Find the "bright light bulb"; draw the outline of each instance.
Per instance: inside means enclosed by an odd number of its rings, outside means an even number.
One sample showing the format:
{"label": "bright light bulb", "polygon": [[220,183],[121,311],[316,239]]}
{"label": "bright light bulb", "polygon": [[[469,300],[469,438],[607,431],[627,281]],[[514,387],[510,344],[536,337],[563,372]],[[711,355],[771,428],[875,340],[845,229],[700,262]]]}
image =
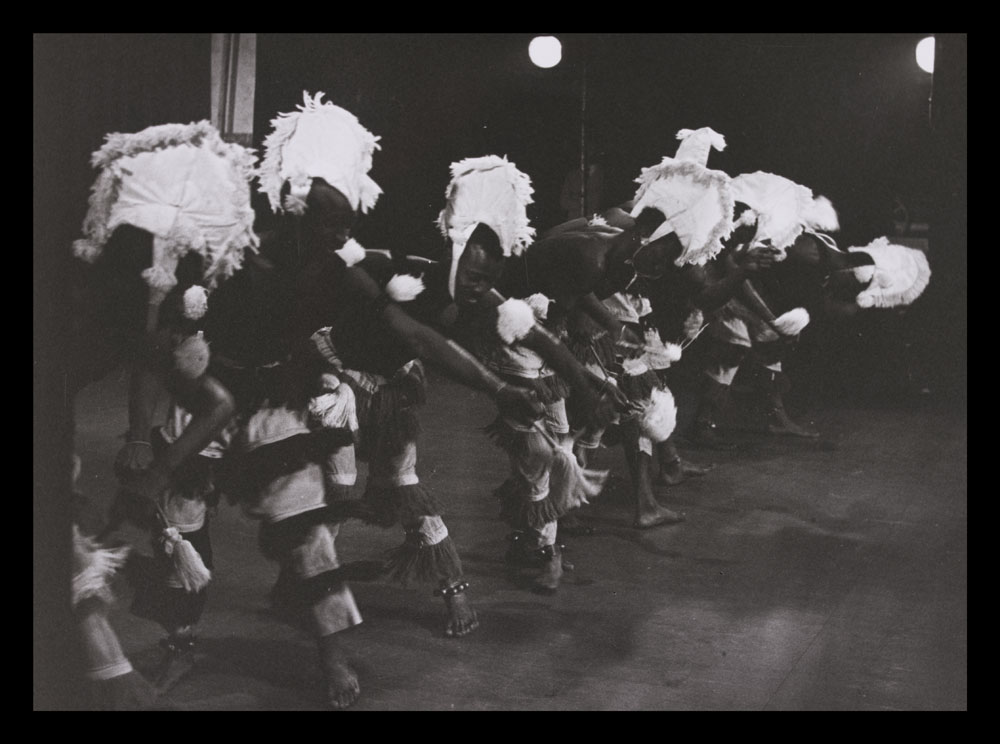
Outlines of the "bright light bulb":
{"label": "bright light bulb", "polygon": [[916,47],[916,59],[917,63],[921,69],[928,73],[933,73],[934,69],[935,49],[935,41],[934,37],[926,37],[919,42]]}
{"label": "bright light bulb", "polygon": [[543,68],[549,68],[553,67],[559,63],[561,59],[561,44],[557,38],[552,36],[540,36],[532,39],[529,45],[529,56],[532,62],[537,66]]}

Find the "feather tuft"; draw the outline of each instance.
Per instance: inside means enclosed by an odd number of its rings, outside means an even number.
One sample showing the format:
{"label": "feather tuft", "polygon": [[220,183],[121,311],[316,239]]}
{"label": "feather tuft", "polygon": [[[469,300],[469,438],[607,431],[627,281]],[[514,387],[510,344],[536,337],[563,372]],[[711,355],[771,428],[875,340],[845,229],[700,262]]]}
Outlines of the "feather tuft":
{"label": "feather tuft", "polygon": [[535,315],[530,305],[525,301],[511,298],[507,300],[498,307],[497,330],[499,336],[507,344],[512,344],[526,337],[535,324]]}
{"label": "feather tuft", "polygon": [[205,588],[211,580],[211,574],[200,555],[191,543],[182,537],[181,533],[175,528],[171,527],[163,531],[164,549],[165,553],[173,558],[174,568],[184,590],[189,593],[195,593]]}
{"label": "feather tuft", "polygon": [[666,388],[653,389],[649,402],[645,406],[640,416],[639,422],[641,434],[656,443],[665,441],[675,430],[677,410],[672,393]]}
{"label": "feather tuft", "polygon": [[542,321],[547,319],[549,307],[551,301],[548,297],[541,293],[534,293],[525,300],[532,310],[537,320]]}
{"label": "feather tuft", "polygon": [[354,239],[349,239],[342,248],[334,251],[344,262],[348,267],[352,267],[365,259],[366,255],[365,249]]}
{"label": "feather tuft", "polygon": [[183,316],[191,320],[198,320],[204,316],[207,311],[208,301],[208,295],[204,287],[197,285],[193,285],[184,291],[183,300]]}
{"label": "feather tuft", "polygon": [[776,318],[773,322],[774,327],[781,335],[790,337],[798,335],[808,324],[810,320],[809,315],[805,308],[799,307],[787,312]]}
{"label": "feather tuft", "polygon": [[397,302],[405,302],[412,301],[426,288],[421,278],[415,277],[408,274],[397,274],[392,277],[386,286],[386,291],[390,298]]}
{"label": "feather tuft", "polygon": [[855,268],[855,275],[860,280],[870,274],[868,287],[858,294],[856,301],[861,308],[888,308],[908,305],[917,299],[928,285],[932,273],[926,256],[922,251],[904,246],[890,244],[887,237],[880,237],[867,246],[861,248],[851,247],[848,252],[864,252],[871,256],[875,265]]}

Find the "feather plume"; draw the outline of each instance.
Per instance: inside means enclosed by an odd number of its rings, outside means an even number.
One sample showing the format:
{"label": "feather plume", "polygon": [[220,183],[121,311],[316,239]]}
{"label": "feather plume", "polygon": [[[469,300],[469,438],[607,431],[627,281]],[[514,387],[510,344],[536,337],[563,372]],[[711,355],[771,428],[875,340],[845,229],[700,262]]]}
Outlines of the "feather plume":
{"label": "feather plume", "polygon": [[374,206],[382,190],[369,176],[374,151],[380,149],[379,138],[364,127],[352,113],[330,102],[322,102],[324,92],[317,92],[314,97],[303,91],[303,104],[297,105],[298,111],[281,113],[271,121],[272,130],[264,139],[264,156],[259,171],[259,190],[267,195],[272,209],[275,213],[304,209],[304,199],[281,203],[281,189],[286,180],[308,187],[314,177],[320,177],[342,192],[356,210],[366,213]]}
{"label": "feather plume", "polygon": [[887,237],[880,237],[866,247],[849,247],[848,252],[864,252],[871,256],[875,265],[855,268],[855,275],[859,280],[871,270],[870,285],[857,295],[856,302],[861,308],[888,308],[908,305],[917,299],[928,285],[932,273],[926,256],[922,251],[904,246],[890,244]]}
{"label": "feather plume", "polygon": [[437,224],[443,235],[454,241],[456,234],[462,234],[477,224],[485,224],[498,235],[505,256],[520,255],[534,239],[535,230],[530,224],[525,207],[532,202],[533,188],[529,177],[504,157],[491,155],[461,160],[451,164],[452,179],[446,190],[447,204],[438,217]]}
{"label": "feather plume", "polygon": [[[88,212],[83,224],[84,240],[73,245],[75,254],[88,261],[96,260],[115,228],[126,223],[150,232],[170,249],[161,253],[168,261],[159,271],[150,271],[145,277],[152,288],[165,291],[174,285],[172,259],[194,249],[205,258],[202,275],[209,289],[241,266],[245,248],[256,249],[260,242],[253,230],[254,213],[250,205],[249,181],[255,174],[255,151],[223,140],[209,122],[203,121],[186,125],[170,124],[151,127],[136,133],[109,133],[103,146],[91,156],[91,164],[100,171],[91,189]],[[192,201],[197,194],[212,194],[216,201]],[[219,205],[210,215],[205,212],[204,203]],[[162,219],[166,208],[174,213],[169,222]]]}

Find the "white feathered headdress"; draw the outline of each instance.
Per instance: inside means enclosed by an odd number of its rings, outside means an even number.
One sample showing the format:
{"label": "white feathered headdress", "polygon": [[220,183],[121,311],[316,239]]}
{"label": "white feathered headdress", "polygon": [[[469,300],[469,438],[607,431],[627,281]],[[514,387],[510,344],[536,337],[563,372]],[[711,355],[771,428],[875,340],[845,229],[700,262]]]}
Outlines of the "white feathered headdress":
{"label": "white feathered headdress", "polygon": [[757,223],[756,241],[770,240],[772,245],[781,251],[780,259],[784,258],[786,249],[806,230],[839,231],[839,221],[833,205],[825,196],[814,197],[811,189],[782,176],[762,171],[738,176],[731,181],[734,200],[749,205],[750,210],[740,217],[740,222],[749,222],[755,219]]}
{"label": "white feathered headdress", "polygon": [[682,141],[674,158],[666,157],[658,165],[643,169],[636,181],[640,185],[637,191],[631,216],[636,217],[645,209],[651,207],[663,213],[666,219],[649,238],[650,243],[672,232],[676,234],[684,249],[675,262],[679,267],[688,264],[703,265],[722,250],[722,240],[732,232],[733,199],[730,193],[730,177],[723,172],[706,168],[708,155],[713,147],[721,151],[726,147],[724,137],[707,126],[697,130],[681,129],[676,136]]}
{"label": "white feathered headdress", "polygon": [[528,247],[535,235],[535,229],[530,226],[525,207],[532,202],[533,189],[529,177],[504,157],[490,156],[463,159],[451,165],[452,179],[446,190],[447,205],[440,214],[437,223],[443,235],[452,241],[452,263],[449,279],[449,290],[454,297],[457,264],[473,231],[478,224],[484,224],[497,234],[504,256],[519,255]]}
{"label": "white feathered headdress", "polygon": [[254,214],[250,202],[250,181],[254,174],[255,156],[253,150],[223,140],[208,121],[153,126],[136,133],[110,133],[105,138],[105,144],[91,156],[91,164],[101,171],[91,189],[88,212],[83,224],[84,238],[74,242],[74,254],[89,262],[96,261],[114,230],[125,223],[153,234],[153,265],[142,273],[147,283],[163,295],[176,284],[175,271],[180,258],[193,250],[203,257],[203,279],[210,290],[241,267],[246,247],[256,250],[259,240],[253,229]]}
{"label": "white feathered headdress", "polygon": [[[324,92],[317,92],[314,98],[304,91],[304,104],[297,106],[299,111],[280,114],[272,120],[272,130],[264,140],[264,156],[260,169],[260,190],[268,196],[273,212],[280,213],[286,210],[302,215],[313,178],[319,177],[344,194],[354,210],[366,213],[373,207],[382,191],[369,176],[374,150],[379,149],[378,138],[364,127],[352,113],[330,102],[321,102]],[[285,180],[290,182],[291,190],[283,205],[280,194]]]}
{"label": "white feathered headdress", "polygon": [[855,277],[862,282],[869,282],[869,286],[857,295],[856,302],[862,308],[887,308],[908,305],[917,299],[929,283],[931,271],[925,254],[919,250],[889,243],[887,237],[881,237],[864,247],[849,247],[848,252],[862,252],[871,256],[876,264],[854,268]]}

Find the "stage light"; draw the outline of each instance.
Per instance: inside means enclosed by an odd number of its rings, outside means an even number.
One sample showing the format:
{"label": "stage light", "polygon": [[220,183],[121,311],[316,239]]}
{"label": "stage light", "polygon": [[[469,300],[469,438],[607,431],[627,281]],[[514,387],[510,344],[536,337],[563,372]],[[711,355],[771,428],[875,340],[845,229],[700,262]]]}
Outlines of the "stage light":
{"label": "stage light", "polygon": [[934,37],[926,37],[919,42],[916,47],[916,59],[917,63],[921,69],[928,73],[933,73],[934,69],[935,47],[935,41]]}
{"label": "stage light", "polygon": [[557,38],[552,36],[539,36],[532,39],[529,45],[529,56],[532,62],[537,66],[543,68],[549,68],[553,67],[559,63],[561,59],[561,44]]}

